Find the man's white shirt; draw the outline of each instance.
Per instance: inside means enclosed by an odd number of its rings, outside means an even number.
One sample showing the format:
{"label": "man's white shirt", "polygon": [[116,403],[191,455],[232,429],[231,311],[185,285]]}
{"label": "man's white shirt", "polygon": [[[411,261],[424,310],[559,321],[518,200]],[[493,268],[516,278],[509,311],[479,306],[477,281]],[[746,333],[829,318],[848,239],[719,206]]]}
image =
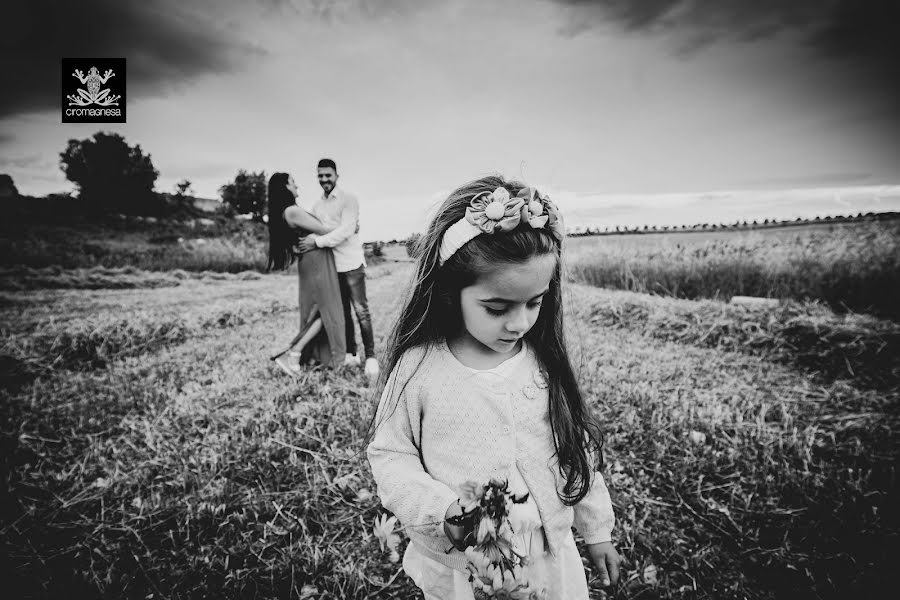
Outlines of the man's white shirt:
{"label": "man's white shirt", "polygon": [[314,204],[311,211],[325,226],[335,228],[328,233],[316,237],[316,245],[321,248],[329,247],[333,250],[336,268],[337,272],[346,272],[365,265],[364,250],[357,231],[359,219],[359,204],[356,196],[339,188],[335,187],[329,196],[322,195]]}

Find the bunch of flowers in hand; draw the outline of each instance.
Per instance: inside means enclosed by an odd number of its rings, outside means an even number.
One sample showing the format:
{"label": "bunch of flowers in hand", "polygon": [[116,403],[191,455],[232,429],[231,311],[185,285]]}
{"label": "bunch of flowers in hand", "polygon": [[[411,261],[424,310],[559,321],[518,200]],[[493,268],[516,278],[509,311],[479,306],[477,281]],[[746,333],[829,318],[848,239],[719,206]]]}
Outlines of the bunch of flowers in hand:
{"label": "bunch of flowers in hand", "polygon": [[508,481],[492,479],[485,485],[470,481],[463,485],[460,498],[461,514],[446,518],[449,525],[462,528],[462,538],[454,540],[455,547],[464,551],[468,562],[467,566],[476,599],[492,598],[515,600],[545,600],[547,593],[531,588],[524,574],[523,567],[528,565],[528,555],[515,544],[515,532],[510,521],[510,512],[513,505],[525,503],[529,494],[518,496],[508,491]]}

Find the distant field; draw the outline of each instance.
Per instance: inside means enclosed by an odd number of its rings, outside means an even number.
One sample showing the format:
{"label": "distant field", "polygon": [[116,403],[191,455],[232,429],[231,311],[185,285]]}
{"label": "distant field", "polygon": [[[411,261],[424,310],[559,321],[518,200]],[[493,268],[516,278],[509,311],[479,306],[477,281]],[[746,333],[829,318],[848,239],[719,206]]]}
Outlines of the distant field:
{"label": "distant field", "polygon": [[900,221],[786,226],[768,229],[675,233],[627,234],[569,238],[569,268],[572,279],[597,286],[685,298],[729,298],[735,295],[744,295],[803,300],[821,300],[836,309],[868,312],[896,319],[900,318]]}
{"label": "distant field", "polygon": [[[218,217],[212,226],[191,226],[179,221],[161,221],[154,223],[119,222],[111,221],[70,224],[18,223],[12,222],[0,223],[0,272],[31,270],[30,280],[45,278],[41,271],[62,269],[101,272],[106,270],[127,268],[155,272],[171,271],[239,273],[245,271],[264,271],[267,261],[268,239],[267,226],[261,223]],[[404,246],[383,246],[384,254],[407,259]],[[103,287],[90,281],[77,283],[69,272],[68,280],[73,281],[71,286],[56,282],[56,287]],[[370,261],[377,261],[368,247],[367,256]],[[24,280],[20,277],[15,284],[21,289]],[[138,282],[132,287],[141,287]]]}
{"label": "distant field", "polygon": [[[900,221],[792,225],[765,229],[606,235],[568,238],[569,277],[591,285],[684,298],[722,298],[743,295],[823,301],[835,309],[865,312],[900,320]],[[264,224],[220,218],[214,227],[190,227],[178,222],[140,223],[0,224],[0,273],[20,273],[10,282],[0,282],[0,288],[17,289],[47,285],[58,287],[103,287],[104,270],[130,268],[146,271],[228,272],[263,271],[266,262],[267,234]],[[407,260],[404,246],[383,247],[387,259]],[[150,282],[139,277],[132,283],[114,277],[116,286],[151,287]],[[79,269],[80,275],[71,270],[65,277],[47,276],[48,270]]]}
{"label": "distant field", "polygon": [[157,271],[171,270],[236,272],[264,269],[266,261],[267,229],[263,224],[219,218],[211,227],[191,227],[179,222],[139,223],[118,223],[114,222],[65,224],[25,224],[7,223],[0,226],[0,265],[42,268],[54,266],[71,269],[100,267],[113,268],[131,267],[144,270]]}

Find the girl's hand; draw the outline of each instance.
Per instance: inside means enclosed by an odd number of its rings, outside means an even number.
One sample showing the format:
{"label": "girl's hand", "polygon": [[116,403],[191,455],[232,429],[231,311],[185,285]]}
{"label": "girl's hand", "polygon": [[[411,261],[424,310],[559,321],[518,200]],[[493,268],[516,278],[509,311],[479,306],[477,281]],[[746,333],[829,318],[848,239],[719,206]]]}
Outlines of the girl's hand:
{"label": "girl's hand", "polygon": [[617,584],[619,577],[619,570],[622,559],[614,546],[611,542],[605,542],[601,543],[586,545],[593,561],[599,570],[603,587]]}

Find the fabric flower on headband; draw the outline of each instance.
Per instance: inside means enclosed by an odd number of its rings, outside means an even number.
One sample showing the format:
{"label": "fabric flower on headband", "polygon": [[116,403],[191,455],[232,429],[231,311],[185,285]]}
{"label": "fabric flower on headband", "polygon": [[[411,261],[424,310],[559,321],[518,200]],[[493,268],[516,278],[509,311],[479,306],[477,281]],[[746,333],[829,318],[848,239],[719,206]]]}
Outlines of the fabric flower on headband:
{"label": "fabric flower on headband", "polygon": [[546,227],[558,242],[562,243],[565,236],[565,232],[560,213],[555,205],[550,201],[549,197],[541,193],[534,188],[529,187],[521,189],[517,196],[523,198],[524,202],[521,215],[521,220],[528,223],[533,228],[538,229]]}
{"label": "fabric flower on headband", "polygon": [[565,231],[565,226],[561,214],[556,206],[549,198],[545,198],[545,204],[549,219],[547,225],[547,227],[551,233],[560,244],[562,244],[566,234]]}
{"label": "fabric flower on headband", "polygon": [[485,233],[493,233],[498,229],[502,231],[510,231],[519,225],[521,217],[521,209],[524,203],[524,199],[517,197],[511,198],[508,191],[502,187],[498,187],[492,192],[483,192],[475,196],[466,210],[465,217],[467,221]]}
{"label": "fabric flower on headband", "polygon": [[522,221],[527,222],[532,228],[539,229],[543,227],[548,222],[549,214],[545,214],[544,206],[541,201],[540,193],[536,190],[532,188],[525,188],[516,195],[524,197],[525,202],[522,208],[521,217]]}
{"label": "fabric flower on headband", "polygon": [[439,251],[439,263],[442,264],[466,243],[481,233],[493,234],[498,231],[510,232],[524,222],[534,229],[546,229],[561,245],[565,237],[565,230],[561,215],[550,199],[533,188],[524,188],[517,193],[515,197],[510,197],[509,193],[504,187],[498,187],[492,192],[481,192],[474,197],[466,209],[465,217],[452,225],[444,234]]}

